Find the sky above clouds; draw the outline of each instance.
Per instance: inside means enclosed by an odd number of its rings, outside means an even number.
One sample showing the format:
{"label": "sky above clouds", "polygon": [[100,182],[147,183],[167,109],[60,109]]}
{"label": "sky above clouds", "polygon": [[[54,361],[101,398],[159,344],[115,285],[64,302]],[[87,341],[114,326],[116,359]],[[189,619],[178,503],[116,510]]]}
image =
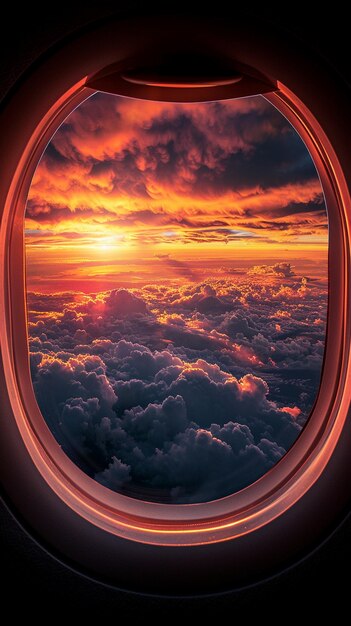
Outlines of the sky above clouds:
{"label": "sky above clouds", "polygon": [[136,497],[171,503],[207,501],[235,492],[259,478],[283,456],[300,434],[316,397],[323,358],[327,300],[327,215],[320,182],[306,147],[287,121],[262,96],[227,102],[192,104],[156,103],[96,94],[74,110],[50,142],[35,173],[26,208],[26,242],[29,328],[32,380],[39,406],[56,439],[75,463],[104,486]]}
{"label": "sky above clouds", "polygon": [[[29,274],[42,290],[65,289],[67,280],[76,288],[85,291],[122,285],[125,275],[131,273],[139,283],[161,272],[167,280],[177,269],[176,265],[201,256],[238,260],[259,255],[288,261],[297,254],[324,254],[327,243],[327,219],[321,186],[308,151],[294,129],[273,106],[260,96],[224,102],[180,104],[148,102],[96,93],[70,115],[48,145],[33,180],[26,209],[27,252],[30,263]],[[162,263],[163,255],[172,255],[173,265]]]}

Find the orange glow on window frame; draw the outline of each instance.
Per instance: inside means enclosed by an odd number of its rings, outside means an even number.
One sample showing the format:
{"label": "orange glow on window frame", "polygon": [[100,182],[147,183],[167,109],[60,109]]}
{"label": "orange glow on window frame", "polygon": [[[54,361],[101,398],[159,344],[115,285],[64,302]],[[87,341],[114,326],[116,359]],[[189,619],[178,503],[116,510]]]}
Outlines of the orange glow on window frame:
{"label": "orange glow on window frame", "polygon": [[327,337],[321,387],[311,416],[300,437],[280,462],[258,481],[237,493],[216,501],[192,505],[163,505],[136,500],[110,491],[82,473],[63,452],[46,425],[37,405],[31,382],[28,360],[23,248],[24,232],[23,225],[24,207],[33,172],[47,142],[57,127],[70,111],[92,93],[83,79],[57,101],[35,130],[19,163],[6,200],[1,239],[2,274],[0,288],[0,328],[5,376],[13,413],[27,450],[37,468],[54,493],[79,515],[92,524],[118,536],[144,543],[173,546],[199,545],[224,541],[249,533],[271,522],[296,503],[312,486],[324,470],[335,449],[346,418],[351,396],[351,387],[344,384],[351,375],[347,302],[351,301],[347,284],[349,256],[348,243],[350,236],[350,198],[340,165],[326,136],[310,112],[287,88],[279,84],[279,91],[266,96],[290,121],[308,146],[321,178],[330,217],[330,248],[337,246],[341,254],[329,259],[329,303]]}

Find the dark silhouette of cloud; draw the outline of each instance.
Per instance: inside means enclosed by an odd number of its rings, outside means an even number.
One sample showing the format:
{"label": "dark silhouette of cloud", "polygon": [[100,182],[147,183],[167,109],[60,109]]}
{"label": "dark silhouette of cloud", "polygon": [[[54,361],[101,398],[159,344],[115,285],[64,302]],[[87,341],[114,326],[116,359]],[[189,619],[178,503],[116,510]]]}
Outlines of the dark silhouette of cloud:
{"label": "dark silhouette of cloud", "polygon": [[128,291],[124,289],[120,289],[118,290],[114,290],[109,293],[105,300],[105,304],[108,309],[113,313],[117,315],[126,316],[136,313],[145,313],[147,309],[144,301]]}

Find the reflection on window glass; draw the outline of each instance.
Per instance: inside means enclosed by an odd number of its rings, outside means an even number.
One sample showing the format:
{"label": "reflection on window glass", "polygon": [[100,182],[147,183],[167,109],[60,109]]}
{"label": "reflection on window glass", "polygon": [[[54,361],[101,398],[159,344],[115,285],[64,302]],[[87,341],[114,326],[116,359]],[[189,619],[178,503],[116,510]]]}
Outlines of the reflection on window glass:
{"label": "reflection on window glass", "polygon": [[321,185],[306,146],[284,117],[261,96],[213,103],[182,104],[149,102],[96,93],[71,113],[47,146],[32,182],[26,210],[26,238],[28,322],[32,381],[39,407],[53,435],[73,462],[102,485],[133,497],[168,503],[188,503],[212,500],[231,494],[254,482],[277,463],[299,436],[317,395],[324,349],[327,302],[327,215]]}

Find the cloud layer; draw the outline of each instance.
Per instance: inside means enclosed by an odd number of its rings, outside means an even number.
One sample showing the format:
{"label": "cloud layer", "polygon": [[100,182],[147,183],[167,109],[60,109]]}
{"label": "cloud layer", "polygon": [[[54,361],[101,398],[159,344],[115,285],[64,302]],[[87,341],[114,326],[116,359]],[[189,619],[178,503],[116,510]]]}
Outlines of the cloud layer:
{"label": "cloud layer", "polygon": [[68,455],[84,470],[105,486],[138,497],[169,502],[197,502],[218,498],[244,487],[261,476],[279,460],[296,440],[307,418],[316,395],[323,357],[326,309],[326,289],[321,281],[299,276],[289,264],[282,263],[254,268],[233,280],[219,278],[215,281],[163,287],[151,284],[138,291],[118,290],[94,294],[29,294],[31,363],[33,383],[40,408],[52,431]]}

